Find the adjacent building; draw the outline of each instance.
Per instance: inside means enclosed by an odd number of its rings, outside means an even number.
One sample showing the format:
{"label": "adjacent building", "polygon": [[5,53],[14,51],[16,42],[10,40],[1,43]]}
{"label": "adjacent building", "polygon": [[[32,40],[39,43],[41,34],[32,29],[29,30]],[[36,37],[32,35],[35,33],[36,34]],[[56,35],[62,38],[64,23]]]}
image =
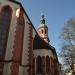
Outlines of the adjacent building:
{"label": "adjacent building", "polygon": [[49,44],[49,40],[50,42],[48,35],[48,28],[45,22],[45,19],[43,14],[41,17],[40,24],[38,28],[38,30],[37,32],[33,25],[26,12],[22,6],[21,3],[18,2],[14,0],[1,0],[0,3],[0,75],[59,75],[59,64],[55,48]]}

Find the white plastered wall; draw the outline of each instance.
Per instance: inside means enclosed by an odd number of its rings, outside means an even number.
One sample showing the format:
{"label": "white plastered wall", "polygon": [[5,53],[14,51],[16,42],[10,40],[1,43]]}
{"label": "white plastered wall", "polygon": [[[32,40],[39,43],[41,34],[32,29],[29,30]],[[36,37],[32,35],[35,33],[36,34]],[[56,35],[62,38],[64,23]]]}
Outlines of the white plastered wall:
{"label": "white plastered wall", "polygon": [[46,56],[44,57],[48,56],[53,58],[54,59],[55,58],[52,51],[48,49],[35,49],[37,50],[33,50],[34,58],[37,58],[37,56]]}

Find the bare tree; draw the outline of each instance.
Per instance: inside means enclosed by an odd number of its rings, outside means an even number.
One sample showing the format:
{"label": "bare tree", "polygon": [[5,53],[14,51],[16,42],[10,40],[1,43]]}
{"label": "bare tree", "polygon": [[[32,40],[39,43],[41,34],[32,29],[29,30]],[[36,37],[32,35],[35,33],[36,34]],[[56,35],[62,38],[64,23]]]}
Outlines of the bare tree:
{"label": "bare tree", "polygon": [[62,41],[61,51],[60,55],[65,59],[66,64],[72,65],[73,63],[74,61],[75,63],[75,18],[72,18],[68,20],[64,25],[64,26],[61,31],[61,43]]}

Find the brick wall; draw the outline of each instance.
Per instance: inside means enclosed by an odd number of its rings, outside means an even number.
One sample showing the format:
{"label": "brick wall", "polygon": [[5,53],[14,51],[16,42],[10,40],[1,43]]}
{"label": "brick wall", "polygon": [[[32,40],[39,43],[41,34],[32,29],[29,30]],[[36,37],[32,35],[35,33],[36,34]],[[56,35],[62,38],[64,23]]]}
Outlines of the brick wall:
{"label": "brick wall", "polygon": [[12,60],[13,58],[13,62],[11,68],[11,72],[12,70],[11,75],[18,75],[20,62],[21,62],[21,56],[23,44],[23,40],[24,30],[24,18],[23,11],[21,9],[19,18],[17,18],[17,22],[16,25],[17,23],[16,30],[15,34],[16,32],[15,37],[14,43],[16,43],[14,45],[13,56]]}

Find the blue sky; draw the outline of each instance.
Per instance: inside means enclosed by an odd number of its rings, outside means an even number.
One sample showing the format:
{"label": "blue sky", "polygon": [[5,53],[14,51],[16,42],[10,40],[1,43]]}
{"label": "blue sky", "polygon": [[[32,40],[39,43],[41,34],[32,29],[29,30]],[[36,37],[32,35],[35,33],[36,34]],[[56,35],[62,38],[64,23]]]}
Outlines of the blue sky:
{"label": "blue sky", "polygon": [[57,51],[61,51],[60,50],[61,43],[60,45],[61,41],[59,39],[60,32],[62,27],[64,26],[64,22],[65,22],[70,18],[75,17],[75,0],[19,0],[22,4],[27,13],[33,24],[36,29],[37,29],[38,25],[39,27],[41,14],[42,12],[44,14],[46,19],[46,23],[49,29],[49,36],[51,44],[55,47]]}

